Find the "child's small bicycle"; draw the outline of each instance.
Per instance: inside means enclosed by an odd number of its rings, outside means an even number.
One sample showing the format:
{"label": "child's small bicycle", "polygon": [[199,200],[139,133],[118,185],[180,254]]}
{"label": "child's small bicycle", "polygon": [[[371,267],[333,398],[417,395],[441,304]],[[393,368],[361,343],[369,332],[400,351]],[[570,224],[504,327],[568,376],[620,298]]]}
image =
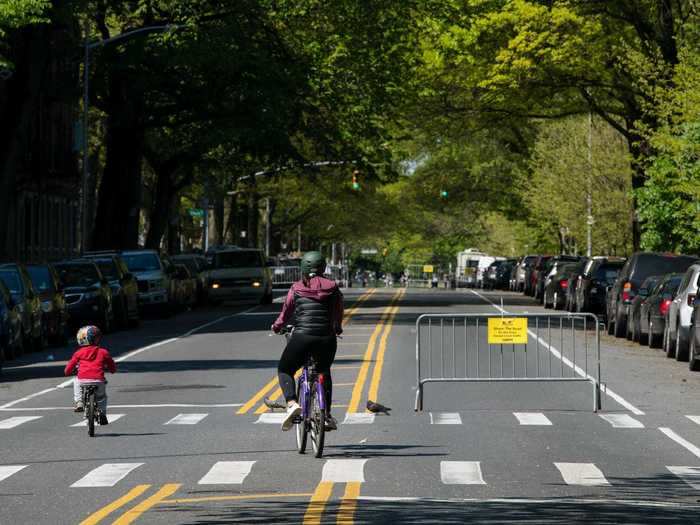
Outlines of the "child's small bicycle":
{"label": "child's small bicycle", "polygon": [[100,411],[96,401],[97,393],[97,385],[81,385],[81,395],[83,402],[85,417],[87,421],[88,433],[90,437],[94,437],[95,433],[95,424],[100,418]]}

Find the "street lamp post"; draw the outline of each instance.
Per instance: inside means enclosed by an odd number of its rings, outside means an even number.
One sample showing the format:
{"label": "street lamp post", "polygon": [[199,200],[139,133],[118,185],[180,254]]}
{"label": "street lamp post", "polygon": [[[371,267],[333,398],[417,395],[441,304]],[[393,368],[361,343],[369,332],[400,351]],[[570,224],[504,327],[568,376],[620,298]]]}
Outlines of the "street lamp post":
{"label": "street lamp post", "polygon": [[89,83],[90,51],[95,48],[103,46],[127,39],[138,34],[150,32],[167,32],[181,27],[173,24],[167,25],[159,25],[149,26],[128,31],[110,38],[91,42],[89,39],[89,32],[86,25],[84,49],[83,123],[82,158],[82,166],[81,217],[81,253],[84,253],[87,247],[87,186],[89,171],[88,173],[89,111]]}

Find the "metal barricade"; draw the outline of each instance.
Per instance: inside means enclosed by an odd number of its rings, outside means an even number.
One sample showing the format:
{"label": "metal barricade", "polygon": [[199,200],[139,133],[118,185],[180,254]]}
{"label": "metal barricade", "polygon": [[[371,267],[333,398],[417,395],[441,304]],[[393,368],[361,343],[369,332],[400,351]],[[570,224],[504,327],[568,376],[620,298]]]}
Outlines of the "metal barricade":
{"label": "metal barricade", "polygon": [[[601,407],[600,326],[596,316],[588,313],[535,314],[529,313],[488,314],[423,314],[416,320],[416,388],[415,411],[423,410],[424,386],[428,383],[513,382],[590,382],[593,390],[593,409],[596,413]],[[519,342],[506,343],[490,341],[509,339]]]}
{"label": "metal barricade", "polygon": [[301,279],[301,270],[299,266],[278,266],[276,267],[271,267],[273,287],[282,286],[289,286],[293,283]]}

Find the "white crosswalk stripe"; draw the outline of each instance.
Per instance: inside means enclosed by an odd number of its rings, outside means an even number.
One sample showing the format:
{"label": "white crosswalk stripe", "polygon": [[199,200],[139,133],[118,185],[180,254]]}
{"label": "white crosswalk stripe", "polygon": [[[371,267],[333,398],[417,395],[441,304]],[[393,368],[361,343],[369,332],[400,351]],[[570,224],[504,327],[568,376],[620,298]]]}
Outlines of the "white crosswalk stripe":
{"label": "white crosswalk stripe", "polygon": [[486,484],[483,478],[481,468],[480,462],[476,461],[440,461],[440,473],[442,483],[453,485],[484,485]]}
{"label": "white crosswalk stripe", "polygon": [[367,461],[366,459],[341,459],[333,460],[326,461],[323,468],[322,475],[322,481],[328,481],[337,483],[360,482],[364,482],[364,467]]}
{"label": "white crosswalk stripe", "polygon": [[558,462],[554,464],[560,472],[565,482],[570,485],[591,486],[609,485],[609,483],[600,470],[592,463],[562,463]]}
{"label": "white crosswalk stripe", "polygon": [[179,414],[165,423],[163,425],[194,425],[198,423],[209,415],[206,413],[187,413],[183,414]]}
{"label": "white crosswalk stripe", "polygon": [[697,424],[700,425],[700,416],[696,415],[686,415],[686,419],[687,418]]}
{"label": "white crosswalk stripe", "polygon": [[213,465],[211,469],[199,480],[198,484],[202,485],[223,484],[242,484],[246,478],[250,473],[255,461],[219,461]]}
{"label": "white crosswalk stripe", "polygon": [[94,469],[77,481],[70,486],[72,487],[112,487],[136,468],[140,467],[144,463],[117,463],[113,464],[104,464]]}
{"label": "white crosswalk stripe", "polygon": [[259,424],[281,424],[286,416],[287,415],[283,412],[274,413],[270,412],[260,414],[259,419],[254,423]]}
{"label": "white crosswalk stripe", "polygon": [[644,428],[643,423],[627,414],[600,414],[601,418],[607,421],[611,424],[613,428]]}
{"label": "white crosswalk stripe", "polygon": [[700,467],[686,466],[667,466],[666,468],[672,473],[680,478],[690,486],[694,489],[700,490]]}
{"label": "white crosswalk stripe", "polygon": [[41,419],[42,416],[14,416],[4,420],[0,420],[0,429],[11,429],[28,422],[36,420]]}
{"label": "white crosswalk stripe", "polygon": [[431,424],[438,425],[458,425],[462,424],[461,417],[459,413],[434,413],[430,412],[430,418]]}
{"label": "white crosswalk stripe", "polygon": [[551,426],[552,422],[542,413],[538,412],[513,412],[514,416],[518,419],[519,423],[524,426]]}
{"label": "white crosswalk stripe", "polygon": [[[127,414],[108,414],[108,420],[110,424],[113,423],[118,420],[125,416]],[[83,418],[80,422],[70,425],[72,427],[86,427],[87,425],[87,420]]]}
{"label": "white crosswalk stripe", "polygon": [[0,482],[8,478],[18,472],[27,467],[27,465],[0,465]]}
{"label": "white crosswalk stripe", "polygon": [[369,413],[351,413],[347,412],[343,424],[372,424],[375,419],[375,414]]}

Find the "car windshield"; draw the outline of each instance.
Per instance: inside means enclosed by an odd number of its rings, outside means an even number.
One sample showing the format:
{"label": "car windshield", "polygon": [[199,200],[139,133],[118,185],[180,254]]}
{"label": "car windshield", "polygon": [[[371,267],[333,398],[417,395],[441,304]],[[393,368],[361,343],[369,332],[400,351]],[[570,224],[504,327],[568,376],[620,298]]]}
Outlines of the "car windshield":
{"label": "car windshield", "polygon": [[606,265],[602,265],[596,270],[594,278],[599,281],[608,282],[614,282],[621,268],[621,265]]}
{"label": "car windshield", "polygon": [[110,260],[97,260],[96,263],[104,277],[109,280],[118,280],[119,278],[118,271],[115,264],[113,260],[109,259]]}
{"label": "car windshield", "polygon": [[8,288],[11,294],[18,295],[23,293],[23,288],[21,280],[19,274],[16,270],[10,269],[2,269],[0,272],[0,278]]}
{"label": "car windshield", "polygon": [[684,256],[660,255],[654,254],[647,254],[639,257],[637,266],[631,279],[635,283],[640,283],[647,277],[651,275],[672,273],[679,272],[684,272],[694,263],[698,260],[692,257]]}
{"label": "car windshield", "polygon": [[27,269],[35,289],[40,292],[54,291],[54,284],[48,267],[44,266],[28,266]]}
{"label": "car windshield", "polygon": [[56,268],[59,274],[59,278],[62,284],[66,287],[89,287],[97,284],[100,280],[96,267],[92,264],[57,264]]}
{"label": "car windshield", "polygon": [[214,264],[215,268],[238,268],[261,267],[262,265],[260,252],[256,251],[238,251],[234,252],[222,252],[215,255]]}
{"label": "car windshield", "polygon": [[152,253],[144,253],[140,254],[123,254],[122,257],[127,266],[131,272],[137,272],[156,271],[161,269],[157,255]]}

